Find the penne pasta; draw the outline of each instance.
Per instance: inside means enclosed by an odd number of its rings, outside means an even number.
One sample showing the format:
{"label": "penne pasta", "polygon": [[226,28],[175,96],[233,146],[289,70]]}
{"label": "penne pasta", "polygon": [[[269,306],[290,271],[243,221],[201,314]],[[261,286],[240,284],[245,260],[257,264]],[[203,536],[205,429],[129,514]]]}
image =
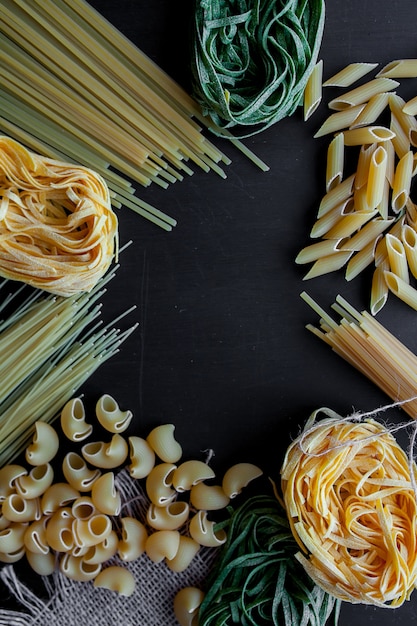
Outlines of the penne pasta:
{"label": "penne pasta", "polygon": [[410,271],[414,278],[417,278],[417,234],[416,230],[407,224],[403,226],[401,234],[401,240],[403,244],[406,255],[408,267]]}
{"label": "penne pasta", "polygon": [[377,121],[386,108],[388,104],[390,93],[382,92],[371,97],[353,123],[350,127],[351,129],[363,126],[372,125]]}
{"label": "penne pasta", "polygon": [[355,122],[358,117],[365,107],[365,104],[360,104],[329,115],[314,135],[314,138],[318,138],[326,135],[335,133],[350,128]]}
{"label": "penne pasta", "polygon": [[395,162],[396,154],[394,145],[392,140],[385,142],[383,146],[386,151],[387,155],[387,165],[386,176],[389,183],[392,187],[395,171]]}
{"label": "penne pasta", "polygon": [[377,75],[378,77],[401,78],[413,78],[417,77],[417,59],[401,59],[392,61],[383,67]]}
{"label": "penne pasta", "polygon": [[379,63],[372,63],[358,62],[349,64],[332,76],[326,80],[323,84],[324,87],[349,87],[362,78],[369,72],[377,67]]}
{"label": "penne pasta", "polygon": [[364,249],[369,244],[374,243],[376,249],[376,242],[381,234],[392,224],[394,218],[390,218],[386,220],[379,216],[372,219],[361,228],[360,228],[356,234],[346,241],[340,249],[347,251],[358,252]]}
{"label": "penne pasta", "polygon": [[[330,229],[326,234],[326,240],[337,240],[341,241],[349,237],[378,214],[376,209],[372,211],[368,210],[357,210],[349,214],[342,217],[337,224]],[[344,241],[338,246],[338,250],[347,250],[346,246],[349,245],[349,241]]]}
{"label": "penne pasta", "polygon": [[370,209],[377,208],[383,200],[386,176],[388,159],[387,152],[383,146],[379,146],[372,154],[369,165],[369,170],[366,191],[366,197],[367,203]]}
{"label": "penne pasta", "polygon": [[344,164],[344,142],[342,133],[337,133],[330,143],[327,151],[326,170],[326,192],[330,191],[335,187],[342,182],[343,178]]}
{"label": "penne pasta", "polygon": [[380,93],[389,92],[396,88],[400,83],[389,78],[375,78],[344,94],[330,101],[328,105],[330,109],[338,111],[357,105],[366,103],[374,96]]}
{"label": "penne pasta", "polygon": [[405,102],[398,94],[389,94],[389,105],[392,115],[395,117],[409,141],[412,145],[416,146],[417,132],[417,121],[415,117],[404,112]]}
{"label": "penne pasta", "polygon": [[415,310],[417,310],[417,290],[408,283],[404,281],[398,276],[392,272],[388,271],[385,271],[384,276],[388,287],[390,291],[405,303],[409,306]]}
{"label": "penne pasta", "polygon": [[338,185],[324,195],[321,201],[318,210],[317,215],[318,219],[327,213],[336,206],[338,206],[346,200],[352,195],[354,186],[355,174],[353,174],[345,179]]}
{"label": "penne pasta", "polygon": [[366,144],[380,143],[391,140],[395,137],[395,133],[390,129],[383,126],[370,126],[364,127],[350,129],[343,131],[344,142],[345,146],[358,146]]}
{"label": "penne pasta", "polygon": [[339,270],[346,264],[352,255],[351,251],[338,250],[338,251],[331,255],[317,259],[314,264],[307,274],[303,278],[303,280],[307,280]]}
{"label": "penne pasta", "polygon": [[314,66],[308,78],[304,92],[304,121],[307,121],[317,109],[322,99],[322,87],[323,65],[323,61],[319,60]]}
{"label": "penne pasta", "polygon": [[391,140],[393,146],[396,154],[398,158],[402,158],[410,149],[410,140],[406,133],[402,127],[399,121],[395,115],[391,114],[390,125],[390,129],[394,135]]}
{"label": "penne pasta", "polygon": [[349,282],[356,277],[370,265],[374,262],[375,256],[375,249],[379,238],[370,241],[360,249],[350,259],[347,264],[345,275],[345,279]]}
{"label": "penne pasta", "polygon": [[392,201],[391,205],[394,212],[399,213],[406,205],[410,194],[413,166],[413,155],[412,151],[408,151],[399,161],[396,168],[393,182]]}
{"label": "penne pasta", "polygon": [[408,115],[417,115],[417,95],[406,102],[403,108],[403,112]]}
{"label": "penne pasta", "polygon": [[344,239],[336,240],[329,238],[309,245],[305,247],[300,251],[295,260],[296,264],[304,264],[313,262],[325,257],[336,254],[340,251],[340,246],[344,243]]}
{"label": "penne pasta", "polygon": [[407,258],[403,244],[401,240],[393,235],[388,233],[385,237],[389,264],[391,272],[401,279],[404,283],[409,283],[409,278]]}
{"label": "penne pasta", "polygon": [[355,209],[353,196],[346,200],[326,213],[320,218],[316,220],[310,232],[310,237],[312,238],[323,237],[331,228],[337,224],[342,217],[353,212]]}
{"label": "penne pasta", "polygon": [[375,316],[378,314],[386,303],[389,291],[387,283],[384,275],[387,268],[383,265],[379,265],[374,269],[371,286],[370,307],[371,314]]}
{"label": "penne pasta", "polygon": [[368,181],[369,174],[370,162],[374,153],[378,147],[378,143],[373,143],[371,144],[363,145],[360,147],[357,164],[355,176],[354,185],[355,189],[359,189],[366,186]]}

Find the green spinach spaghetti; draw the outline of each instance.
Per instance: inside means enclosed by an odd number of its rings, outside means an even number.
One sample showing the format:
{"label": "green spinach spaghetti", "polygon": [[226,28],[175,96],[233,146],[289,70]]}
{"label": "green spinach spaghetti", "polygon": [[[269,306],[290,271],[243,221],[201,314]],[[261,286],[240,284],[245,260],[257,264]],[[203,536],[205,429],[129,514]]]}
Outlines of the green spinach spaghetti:
{"label": "green spinach spaghetti", "polygon": [[227,129],[237,126],[241,137],[253,135],[285,117],[292,115],[302,102],[305,86],[318,57],[324,27],[325,5],[323,0],[196,0],[193,34],[192,75],[194,96],[202,106],[203,110],[220,128]]}

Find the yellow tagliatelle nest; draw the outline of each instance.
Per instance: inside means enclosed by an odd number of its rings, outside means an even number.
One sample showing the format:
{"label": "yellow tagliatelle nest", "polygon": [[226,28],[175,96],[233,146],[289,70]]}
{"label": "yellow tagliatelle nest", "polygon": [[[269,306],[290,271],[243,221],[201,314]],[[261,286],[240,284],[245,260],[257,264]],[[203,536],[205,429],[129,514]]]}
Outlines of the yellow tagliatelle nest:
{"label": "yellow tagliatelle nest", "polygon": [[117,219],[111,207],[110,196],[106,183],[99,175],[87,168],[57,161],[32,153],[11,138],[0,136],[0,275],[13,280],[22,281],[58,295],[69,296],[75,293],[90,291],[107,270],[114,256],[117,231]]}
{"label": "yellow tagliatelle nest", "polygon": [[322,409],[327,417],[315,423],[317,412],[310,419],[305,430],[291,445],[287,451],[281,472],[283,497],[293,533],[304,553],[296,556],[313,580],[329,593],[344,601],[395,608],[408,599],[417,582],[417,547],[416,543],[417,503],[411,479],[407,456],[387,429],[373,420],[361,421],[343,420],[330,410]]}

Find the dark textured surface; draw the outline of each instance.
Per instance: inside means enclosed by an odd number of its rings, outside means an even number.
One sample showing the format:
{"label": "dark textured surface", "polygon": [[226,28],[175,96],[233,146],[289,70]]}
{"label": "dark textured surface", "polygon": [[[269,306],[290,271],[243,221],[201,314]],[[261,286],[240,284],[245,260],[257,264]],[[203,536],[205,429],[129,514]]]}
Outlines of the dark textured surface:
{"label": "dark textured surface", "polygon": [[[142,435],[161,422],[173,422],[186,456],[196,456],[209,447],[215,451],[213,466],[220,471],[233,462],[243,460],[259,463],[276,479],[286,446],[313,409],[326,405],[345,415],[354,410],[367,411],[386,403],[388,398],[305,329],[305,324],[318,321],[316,316],[298,296],[304,288],[327,309],[339,293],[361,310],[369,306],[370,276],[366,273],[348,284],[340,273],[303,283],[304,268],[295,266],[294,259],[299,249],[309,242],[308,236],[324,186],[324,160],[328,141],[311,138],[327,114],[324,104],[308,123],[303,123],[301,111],[246,143],[271,166],[269,173],[262,173],[227,144],[216,142],[233,160],[226,180],[201,172],[163,191],[153,186],[139,194],[178,220],[178,226],[168,234],[123,208],[119,214],[122,243],[132,238],[133,244],[122,254],[120,270],[104,302],[104,315],[109,318],[135,303],[140,327],[129,343],[84,386],[85,397],[93,401],[104,392],[111,393],[135,414],[134,430]],[[416,5],[412,0],[385,2],[378,0],[329,0],[322,52],[325,78],[355,60],[384,64],[397,58],[417,56]],[[97,8],[179,82],[188,88],[188,29],[192,2],[93,1]],[[390,626],[417,619],[417,596],[397,611],[344,606],[339,626],[374,624]],[[417,352],[417,314],[392,298],[377,318]],[[417,92],[417,80],[404,82],[403,94]],[[392,420],[404,417],[393,413]]]}

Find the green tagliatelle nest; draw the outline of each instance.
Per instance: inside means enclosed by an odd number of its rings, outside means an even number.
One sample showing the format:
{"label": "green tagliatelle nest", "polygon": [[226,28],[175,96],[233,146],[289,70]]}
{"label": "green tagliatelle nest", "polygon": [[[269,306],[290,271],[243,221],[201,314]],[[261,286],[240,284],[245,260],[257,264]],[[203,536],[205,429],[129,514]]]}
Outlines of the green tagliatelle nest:
{"label": "green tagliatelle nest", "polygon": [[196,0],[192,68],[194,96],[201,103],[204,112],[210,116],[218,127],[251,126],[251,131],[245,135],[253,134],[292,114],[301,103],[307,81],[316,62],[322,39],[325,11],[324,0]]}

